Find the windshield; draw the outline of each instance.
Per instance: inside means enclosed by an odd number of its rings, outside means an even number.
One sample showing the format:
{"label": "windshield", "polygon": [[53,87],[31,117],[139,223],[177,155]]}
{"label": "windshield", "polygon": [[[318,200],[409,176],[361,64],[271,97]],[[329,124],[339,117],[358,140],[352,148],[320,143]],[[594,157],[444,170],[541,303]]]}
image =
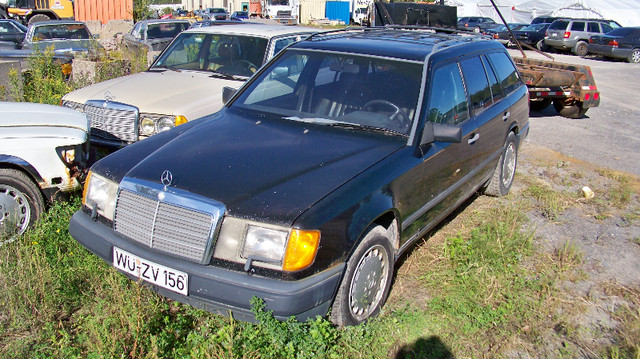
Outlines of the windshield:
{"label": "windshield", "polygon": [[546,24],[535,24],[527,26],[526,26],[520,29],[523,31],[538,31],[546,26]]}
{"label": "windshield", "polygon": [[182,22],[178,23],[149,23],[147,31],[147,39],[172,38],[188,28],[189,24],[186,22]]}
{"label": "windshield", "polygon": [[88,30],[84,24],[56,24],[54,25],[38,26],[34,28],[33,35],[33,40],[36,41],[58,39],[90,39],[91,37]]}
{"label": "windshield", "polygon": [[232,105],[277,115],[288,120],[310,122],[322,125],[330,125],[369,129],[379,129],[396,134],[408,135],[416,110],[421,81],[422,63],[417,63],[343,54],[288,50],[253,82],[247,88]]}
{"label": "windshield", "polygon": [[251,76],[261,65],[265,56],[267,45],[267,39],[257,37],[230,35],[193,33],[183,33],[178,36],[150,68],[168,68],[176,70],[192,70],[209,71],[231,76]]}

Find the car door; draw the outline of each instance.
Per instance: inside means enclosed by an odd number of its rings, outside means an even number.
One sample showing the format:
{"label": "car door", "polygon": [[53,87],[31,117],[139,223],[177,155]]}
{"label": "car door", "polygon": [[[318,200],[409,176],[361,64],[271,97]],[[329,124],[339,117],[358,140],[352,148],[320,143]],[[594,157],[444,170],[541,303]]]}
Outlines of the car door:
{"label": "car door", "polygon": [[474,170],[473,179],[469,181],[469,185],[476,187],[492,172],[498,159],[509,126],[510,110],[510,103],[503,90],[494,71],[485,55],[471,57],[461,61],[461,66],[470,96],[471,112],[478,126],[476,141],[473,145],[477,154],[473,161]]}
{"label": "car door", "polygon": [[429,122],[433,124],[460,127],[462,132],[462,143],[453,143],[437,141],[420,147],[416,154],[420,157],[420,163],[409,173],[414,179],[410,185],[417,189],[403,200],[407,208],[418,208],[403,219],[403,238],[410,240],[424,229],[438,221],[469,194],[469,187],[465,182],[472,169],[470,165],[476,155],[472,140],[476,134],[477,126],[475,120],[469,116],[468,100],[458,61],[451,61],[435,67],[430,76],[424,115],[426,117],[422,123]]}

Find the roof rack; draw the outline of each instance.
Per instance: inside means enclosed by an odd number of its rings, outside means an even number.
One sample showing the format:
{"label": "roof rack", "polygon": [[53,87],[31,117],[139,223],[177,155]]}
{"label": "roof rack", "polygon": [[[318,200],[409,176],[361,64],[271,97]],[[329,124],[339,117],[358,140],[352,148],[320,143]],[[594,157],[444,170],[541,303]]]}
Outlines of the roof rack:
{"label": "roof rack", "polygon": [[350,26],[345,27],[345,28],[326,31],[320,31],[312,34],[305,39],[305,41],[311,41],[318,37],[330,36],[333,35],[346,33],[357,32],[361,32],[365,30],[366,28],[358,26],[359,27]]}

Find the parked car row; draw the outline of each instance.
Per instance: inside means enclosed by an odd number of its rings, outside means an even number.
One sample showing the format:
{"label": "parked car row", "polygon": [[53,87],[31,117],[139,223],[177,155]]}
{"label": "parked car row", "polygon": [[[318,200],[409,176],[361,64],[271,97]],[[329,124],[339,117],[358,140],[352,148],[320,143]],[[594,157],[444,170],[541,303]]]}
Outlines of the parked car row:
{"label": "parked car row", "polygon": [[[528,133],[528,90],[504,46],[478,36],[471,37],[396,28],[363,29],[320,33],[315,28],[246,24],[211,26],[179,31],[146,72],[98,83],[67,94],[54,113],[78,123],[64,131],[80,129],[75,140],[53,145],[54,152],[70,174],[88,162],[87,135],[92,147],[118,150],[96,162],[87,175],[82,207],[70,221],[70,234],[83,246],[132,279],[145,281],[163,296],[223,313],[232,312],[237,319],[251,319],[251,299],[259,296],[278,319],[294,316],[301,320],[326,315],[339,326],[359,324],[378,314],[389,293],[396,259],[476,191],[499,197],[508,193],[514,180],[519,147]],[[8,239],[23,232],[45,205],[25,214],[25,202],[46,192],[26,183],[28,165],[22,172],[0,171],[0,204],[16,214],[0,221]]]}
{"label": "parked car row", "polygon": [[[514,36],[519,42],[543,51],[555,50],[560,51],[569,51],[579,56],[585,56],[590,53],[608,58],[618,58],[634,63],[640,62],[640,38],[639,27],[622,27],[617,21],[602,19],[581,19],[550,17],[537,17],[529,24],[508,24]],[[489,27],[493,20],[482,17],[463,17],[458,20],[458,29],[470,29],[490,36],[506,46],[513,46],[513,40],[505,25],[500,25],[493,23],[493,27]]]}

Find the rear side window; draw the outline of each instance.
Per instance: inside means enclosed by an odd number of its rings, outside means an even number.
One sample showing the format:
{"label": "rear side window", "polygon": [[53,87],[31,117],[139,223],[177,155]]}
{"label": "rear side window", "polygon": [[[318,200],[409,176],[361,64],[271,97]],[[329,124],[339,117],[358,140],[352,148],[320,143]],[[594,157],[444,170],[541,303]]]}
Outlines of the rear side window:
{"label": "rear side window", "polygon": [[599,24],[595,22],[589,22],[588,25],[588,31],[591,32],[599,33],[600,31]]}
{"label": "rear side window", "polygon": [[550,30],[563,30],[567,28],[568,24],[568,22],[566,21],[556,20],[558,21],[554,21],[549,27]]}
{"label": "rear side window", "polygon": [[466,83],[471,105],[471,111],[473,115],[475,115],[481,112],[486,108],[492,105],[492,99],[491,92],[486,74],[482,62],[479,57],[473,57],[460,62]]}
{"label": "rear side window", "polygon": [[494,69],[505,94],[508,94],[518,88],[520,83],[519,75],[515,67],[515,66],[506,53],[500,52],[487,54]]}
{"label": "rear side window", "polygon": [[297,37],[290,37],[288,38],[279,39],[275,42],[274,49],[274,53],[273,51],[274,56],[287,46],[292,43],[296,42]]}
{"label": "rear side window", "polygon": [[430,122],[454,125],[460,124],[469,118],[466,94],[458,65],[457,63],[451,63],[438,68],[434,71],[429,94],[430,98],[429,104],[428,119]]}
{"label": "rear side window", "polygon": [[481,58],[488,77],[494,102],[498,101],[504,97],[501,86],[497,79],[497,78],[493,69],[488,61],[484,55]]}
{"label": "rear side window", "polygon": [[571,26],[571,31],[585,31],[585,22],[573,22]]}

